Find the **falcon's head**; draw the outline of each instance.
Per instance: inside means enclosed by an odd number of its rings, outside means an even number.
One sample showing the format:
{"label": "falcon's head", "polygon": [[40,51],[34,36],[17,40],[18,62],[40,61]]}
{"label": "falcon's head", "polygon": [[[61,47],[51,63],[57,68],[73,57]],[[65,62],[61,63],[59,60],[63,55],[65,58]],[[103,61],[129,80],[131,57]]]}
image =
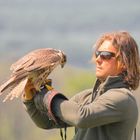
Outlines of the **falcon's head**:
{"label": "falcon's head", "polygon": [[65,54],[64,55],[64,51],[63,53],[60,49],[58,54],[61,58],[60,62],[61,68],[63,68],[67,60],[67,58]]}

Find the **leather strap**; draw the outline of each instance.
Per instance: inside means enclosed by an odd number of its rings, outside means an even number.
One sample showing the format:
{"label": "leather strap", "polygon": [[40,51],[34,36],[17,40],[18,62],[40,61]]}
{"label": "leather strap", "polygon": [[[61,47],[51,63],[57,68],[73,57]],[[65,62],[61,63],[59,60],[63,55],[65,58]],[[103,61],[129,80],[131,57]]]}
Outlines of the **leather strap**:
{"label": "leather strap", "polygon": [[59,123],[57,121],[57,119],[54,114],[52,110],[52,106],[53,108],[52,104],[53,100],[57,95],[59,99],[60,98],[67,99],[64,95],[53,89],[47,92],[47,96],[46,100],[47,102],[48,116],[51,121],[52,119],[55,123]]}
{"label": "leather strap", "polygon": [[134,140],[136,140],[136,127],[134,130]]}
{"label": "leather strap", "polygon": [[47,97],[47,103],[48,115],[49,119],[55,121],[56,124],[57,122],[57,121],[52,111],[52,107],[51,104],[52,106],[52,101],[56,95],[61,94],[59,93],[55,90],[50,90],[49,92],[48,90]]}

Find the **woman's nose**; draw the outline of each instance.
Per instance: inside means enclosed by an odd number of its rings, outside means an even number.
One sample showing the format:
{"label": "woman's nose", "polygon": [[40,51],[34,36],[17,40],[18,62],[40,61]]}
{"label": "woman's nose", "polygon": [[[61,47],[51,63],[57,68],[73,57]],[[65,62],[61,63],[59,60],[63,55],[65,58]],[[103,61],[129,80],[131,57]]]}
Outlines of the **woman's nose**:
{"label": "woman's nose", "polygon": [[102,60],[99,54],[95,59],[96,62],[101,62]]}

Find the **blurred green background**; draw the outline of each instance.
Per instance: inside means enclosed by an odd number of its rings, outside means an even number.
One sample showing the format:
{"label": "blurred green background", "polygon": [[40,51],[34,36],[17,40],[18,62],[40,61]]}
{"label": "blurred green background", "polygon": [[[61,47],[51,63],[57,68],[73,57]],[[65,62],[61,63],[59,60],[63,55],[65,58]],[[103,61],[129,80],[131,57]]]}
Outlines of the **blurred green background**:
{"label": "blurred green background", "polygon": [[[32,50],[39,48],[44,48],[49,47],[63,50],[68,55],[68,62],[64,69],[57,68],[50,76],[53,80],[53,86],[58,90],[62,92],[69,97],[84,89],[92,87],[95,81],[94,68],[94,64],[90,64],[90,60],[92,55],[92,47],[96,40],[102,33],[107,32],[121,30],[128,30],[136,40],[140,47],[140,0],[116,0],[118,1],[108,0],[104,1],[100,0],[97,1],[93,0],[50,0],[0,0],[0,82],[5,81],[10,74],[10,65],[23,55]],[[0,140],[50,140],[60,140],[59,130],[44,130],[35,126],[24,109],[20,99],[10,102],[2,103],[3,95],[0,99]],[[71,128],[67,130],[68,140],[71,140],[74,134],[74,129]],[[138,104],[140,107],[140,94],[139,96],[140,88],[135,93]],[[140,134],[137,132],[137,139],[140,139]],[[140,123],[138,121],[137,130],[140,128]]]}

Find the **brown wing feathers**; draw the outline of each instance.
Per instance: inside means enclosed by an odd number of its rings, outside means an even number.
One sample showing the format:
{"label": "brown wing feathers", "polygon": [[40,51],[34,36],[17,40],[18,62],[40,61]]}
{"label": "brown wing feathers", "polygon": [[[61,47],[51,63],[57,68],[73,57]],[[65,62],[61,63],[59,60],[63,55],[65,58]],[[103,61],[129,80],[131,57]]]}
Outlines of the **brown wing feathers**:
{"label": "brown wing feathers", "polygon": [[[10,98],[11,99],[15,98],[13,97],[18,97],[22,92],[23,91],[28,78],[28,77],[32,76],[36,76],[34,78],[36,83],[39,82],[39,84],[44,82],[45,79],[58,64],[60,64],[62,58],[60,56],[61,51],[59,50],[54,49],[50,48],[45,48],[43,49],[39,49],[31,52],[26,55],[20,59],[16,62],[12,64],[10,70],[12,70],[12,73],[10,78],[5,83],[0,86],[0,96],[3,92],[3,91],[9,88],[12,88],[10,92],[6,97],[4,101],[5,101]],[[38,81],[40,80],[44,80],[42,81]],[[45,76],[42,76],[43,75]],[[40,76],[40,79],[39,78]]]}

